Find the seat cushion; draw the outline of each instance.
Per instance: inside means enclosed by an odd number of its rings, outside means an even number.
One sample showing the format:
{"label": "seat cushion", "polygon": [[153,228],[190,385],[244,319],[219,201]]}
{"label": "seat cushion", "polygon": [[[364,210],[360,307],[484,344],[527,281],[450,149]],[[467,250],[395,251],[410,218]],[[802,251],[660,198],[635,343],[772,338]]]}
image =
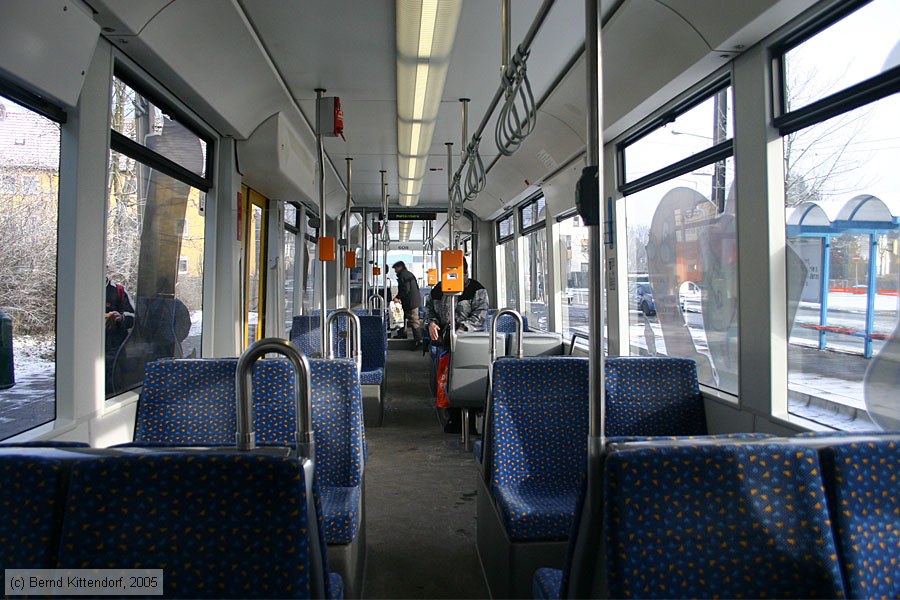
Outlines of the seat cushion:
{"label": "seat cushion", "polygon": [[361,490],[360,486],[352,487],[332,487],[324,486],[319,489],[324,521],[324,531],[325,539],[328,544],[348,544],[358,537],[360,522],[360,508]]}
{"label": "seat cushion", "polygon": [[545,568],[539,568],[535,573],[533,581],[533,598],[540,600],[555,600],[560,598],[562,590],[563,571],[559,569]]}
{"label": "seat cushion", "polygon": [[332,600],[342,600],[344,596],[343,581],[340,574],[332,572],[328,574],[328,582],[329,586],[328,593],[328,597]]}
{"label": "seat cushion", "polygon": [[832,503],[838,549],[849,597],[900,597],[900,527],[900,500],[897,493],[900,476],[900,445],[893,441],[870,442],[842,444],[821,451],[826,485]]}
{"label": "seat cushion", "polygon": [[542,482],[528,479],[518,484],[498,485],[493,486],[493,492],[500,510],[508,536],[514,541],[563,540],[568,539],[574,522],[580,484],[567,485],[557,482]]}
{"label": "seat cushion", "polygon": [[2,456],[0,463],[0,564],[4,568],[51,568],[55,567],[65,496],[64,477],[62,461],[25,455]]}
{"label": "seat cushion", "polygon": [[381,384],[384,378],[384,368],[378,368],[370,371],[362,371],[360,374],[360,383],[363,385],[377,385]]}

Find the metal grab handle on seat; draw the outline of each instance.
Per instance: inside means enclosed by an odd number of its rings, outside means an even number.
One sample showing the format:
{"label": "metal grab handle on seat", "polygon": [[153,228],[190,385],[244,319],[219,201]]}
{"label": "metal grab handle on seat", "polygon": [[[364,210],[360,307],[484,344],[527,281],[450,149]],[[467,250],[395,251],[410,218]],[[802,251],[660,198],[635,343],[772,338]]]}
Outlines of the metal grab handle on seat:
{"label": "metal grab handle on seat", "polygon": [[508,308],[502,308],[493,317],[490,328],[490,338],[489,342],[490,356],[490,366],[497,359],[496,350],[496,346],[497,324],[500,316],[508,314],[515,318],[517,327],[516,326],[517,341],[515,353],[515,358],[522,358],[523,354],[523,344],[524,322],[523,318],[516,310]]}
{"label": "metal grab handle on seat", "polygon": [[237,423],[236,443],[238,450],[246,451],[255,449],[255,431],[252,386],[252,367],[259,358],[268,353],[276,353],[285,356],[292,364],[295,376],[294,396],[295,412],[295,441],[298,455],[314,460],[314,436],[311,420],[312,411],[311,398],[310,365],[307,357],[289,341],[278,338],[265,338],[251,344],[240,356],[237,366],[235,380]]}
{"label": "metal grab handle on seat", "polygon": [[[374,294],[368,298],[367,304],[367,308],[371,311],[375,310],[379,308],[383,311],[385,308],[385,300],[383,296]],[[380,307],[378,306],[380,303]]]}
{"label": "metal grab handle on seat", "polygon": [[568,354],[573,355],[574,348],[576,347],[576,339],[583,339],[590,343],[590,338],[587,334],[576,332],[572,334],[570,346]]}
{"label": "metal grab handle on seat", "polygon": [[342,316],[346,316],[350,322],[347,333],[348,337],[347,345],[348,357],[356,362],[357,366],[357,373],[361,372],[361,325],[358,316],[350,310],[345,308],[336,310],[328,316],[326,323],[326,343],[325,356],[329,359],[335,359],[331,331],[332,333],[332,325],[337,317]]}

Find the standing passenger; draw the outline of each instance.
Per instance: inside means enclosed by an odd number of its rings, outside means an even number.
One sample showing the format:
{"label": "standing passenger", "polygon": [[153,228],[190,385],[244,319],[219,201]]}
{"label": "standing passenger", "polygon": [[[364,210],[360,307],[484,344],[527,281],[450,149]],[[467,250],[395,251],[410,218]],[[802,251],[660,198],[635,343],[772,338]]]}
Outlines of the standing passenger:
{"label": "standing passenger", "polygon": [[405,339],[407,338],[406,326],[408,322],[415,342],[414,350],[422,341],[419,319],[419,309],[421,305],[421,295],[416,277],[407,269],[403,261],[398,261],[393,266],[397,279],[398,292],[395,300],[400,300],[404,313],[404,324],[395,337]]}

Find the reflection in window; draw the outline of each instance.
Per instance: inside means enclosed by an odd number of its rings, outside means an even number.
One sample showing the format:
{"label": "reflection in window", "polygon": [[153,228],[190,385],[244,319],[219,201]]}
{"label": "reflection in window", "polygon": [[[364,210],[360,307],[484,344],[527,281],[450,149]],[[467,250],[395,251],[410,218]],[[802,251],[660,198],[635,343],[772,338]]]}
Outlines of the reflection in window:
{"label": "reflection in window", "polygon": [[155,105],[119,78],[114,78],[112,93],[112,129],[137,143],[146,147],[198,175],[202,177],[206,176],[207,142],[161,108]]}
{"label": "reflection in window", "polygon": [[60,130],[58,124],[0,96],[0,234],[0,352],[0,441],[53,420],[55,416],[56,282]]}
{"label": "reflection in window", "polygon": [[530,329],[549,330],[547,311],[547,276],[548,272],[546,240],[546,230],[542,228],[530,233],[523,237],[523,263],[525,272],[524,285],[525,290],[524,307],[524,314],[528,319]]}
{"label": "reflection in window", "polygon": [[733,160],[729,159],[699,169],[626,197],[628,284],[631,350],[632,354],[676,356],[696,360],[700,382],[736,395],[738,374],[737,263],[735,220],[735,199],[731,190],[722,207],[713,200],[724,183],[725,189],[732,190]]}
{"label": "reflection in window", "polygon": [[582,225],[579,215],[562,220],[559,224],[559,272],[562,279],[562,331],[564,339],[568,340],[575,332],[589,335],[589,260],[588,229]]}
{"label": "reflection in window", "polygon": [[[146,362],[167,357],[200,357],[204,237],[198,233],[205,231],[202,209],[205,193],[113,150],[110,154],[106,249],[108,283],[106,295],[106,396],[110,397],[141,385]],[[183,237],[184,222],[190,223],[191,237]],[[181,257],[187,260],[186,271]]]}
{"label": "reflection in window", "polygon": [[284,261],[285,277],[284,300],[284,324],[286,335],[290,331],[294,314],[294,296],[297,235],[292,231],[286,229],[284,235]]}

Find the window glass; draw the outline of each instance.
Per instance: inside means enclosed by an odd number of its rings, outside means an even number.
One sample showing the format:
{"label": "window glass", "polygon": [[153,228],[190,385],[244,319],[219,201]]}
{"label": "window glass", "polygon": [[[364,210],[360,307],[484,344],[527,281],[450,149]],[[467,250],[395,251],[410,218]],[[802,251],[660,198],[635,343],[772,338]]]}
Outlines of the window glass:
{"label": "window glass", "polygon": [[296,230],[297,224],[297,211],[296,206],[290,203],[284,203],[284,221],[285,225],[290,227]]}
{"label": "window glass", "polygon": [[674,121],[656,129],[631,143],[624,149],[625,169],[625,183],[631,182],[671,164],[680,161],[729,139],[733,137],[732,98],[732,88],[728,87],[716,93],[677,117]]}
{"label": "window glass", "polygon": [[[738,362],[737,277],[737,255],[733,182],[734,167],[732,158],[702,168],[626,197],[628,288],[631,353],[642,355],[666,355],[696,360],[700,382],[733,394],[737,393]],[[729,192],[721,203],[716,200],[722,188]]]}
{"label": "window glass", "polygon": [[290,332],[294,313],[295,270],[297,235],[287,229],[284,234],[284,263],[285,275],[284,298],[284,324],[286,334]]}
{"label": "window glass", "polygon": [[526,235],[523,239],[523,256],[525,292],[524,303],[524,314],[528,319],[530,329],[548,330],[547,301],[547,280],[548,268],[547,261],[546,228],[541,228]]}
{"label": "window glass", "polygon": [[900,45],[897,33],[900,20],[900,4],[895,0],[875,0],[786,52],[784,58],[787,110],[796,110],[863,81],[900,64]]}
{"label": "window glass", "polygon": [[[900,428],[900,404],[894,382],[898,368],[895,331],[898,324],[898,291],[900,287],[900,261],[898,257],[898,233],[900,229],[900,206],[895,202],[900,185],[900,94],[893,95],[784,137],[787,258],[787,315],[790,334],[788,349],[788,410],[806,418],[846,429],[871,428],[870,417],[883,428]],[[836,413],[855,416],[834,421]]]}
{"label": "window glass", "polygon": [[305,253],[303,260],[306,267],[303,277],[303,296],[302,300],[303,314],[311,315],[317,304],[317,300],[315,296],[315,284],[320,263],[316,258],[316,245],[317,229],[309,224],[309,219],[307,219],[305,241],[303,246]]}
{"label": "window glass", "polygon": [[499,289],[498,293],[497,308],[509,308],[518,309],[518,270],[516,258],[516,243],[514,238],[498,246],[498,256],[497,261],[498,267],[498,285]]}
{"label": "window glass", "polygon": [[[161,358],[201,357],[202,291],[205,242],[204,193],[113,150],[110,155],[106,246],[108,282],[106,288],[106,396],[110,397],[138,386],[142,383],[146,363]],[[187,258],[187,273],[180,269],[181,257]],[[186,228],[190,235],[182,235]]]}
{"label": "window glass", "polygon": [[206,176],[207,143],[182,123],[144,97],[119,78],[114,78],[112,92],[112,129],[125,136],[202,177]]}
{"label": "window glass", "polygon": [[561,329],[564,339],[569,340],[574,332],[589,335],[589,314],[588,310],[589,288],[589,261],[588,228],[582,225],[580,217],[576,215],[559,222],[559,270],[562,287],[562,324]]}
{"label": "window glass", "polygon": [[545,198],[542,196],[537,199],[529,203],[521,209],[522,229],[524,230],[543,221],[545,214]]}
{"label": "window glass", "polygon": [[497,231],[498,239],[502,240],[514,234],[514,217],[512,214],[507,217],[497,222],[498,231]]}
{"label": "window glass", "polygon": [[58,191],[59,179],[60,125],[0,96],[0,257],[0,381],[0,441],[56,419],[55,383]]}

